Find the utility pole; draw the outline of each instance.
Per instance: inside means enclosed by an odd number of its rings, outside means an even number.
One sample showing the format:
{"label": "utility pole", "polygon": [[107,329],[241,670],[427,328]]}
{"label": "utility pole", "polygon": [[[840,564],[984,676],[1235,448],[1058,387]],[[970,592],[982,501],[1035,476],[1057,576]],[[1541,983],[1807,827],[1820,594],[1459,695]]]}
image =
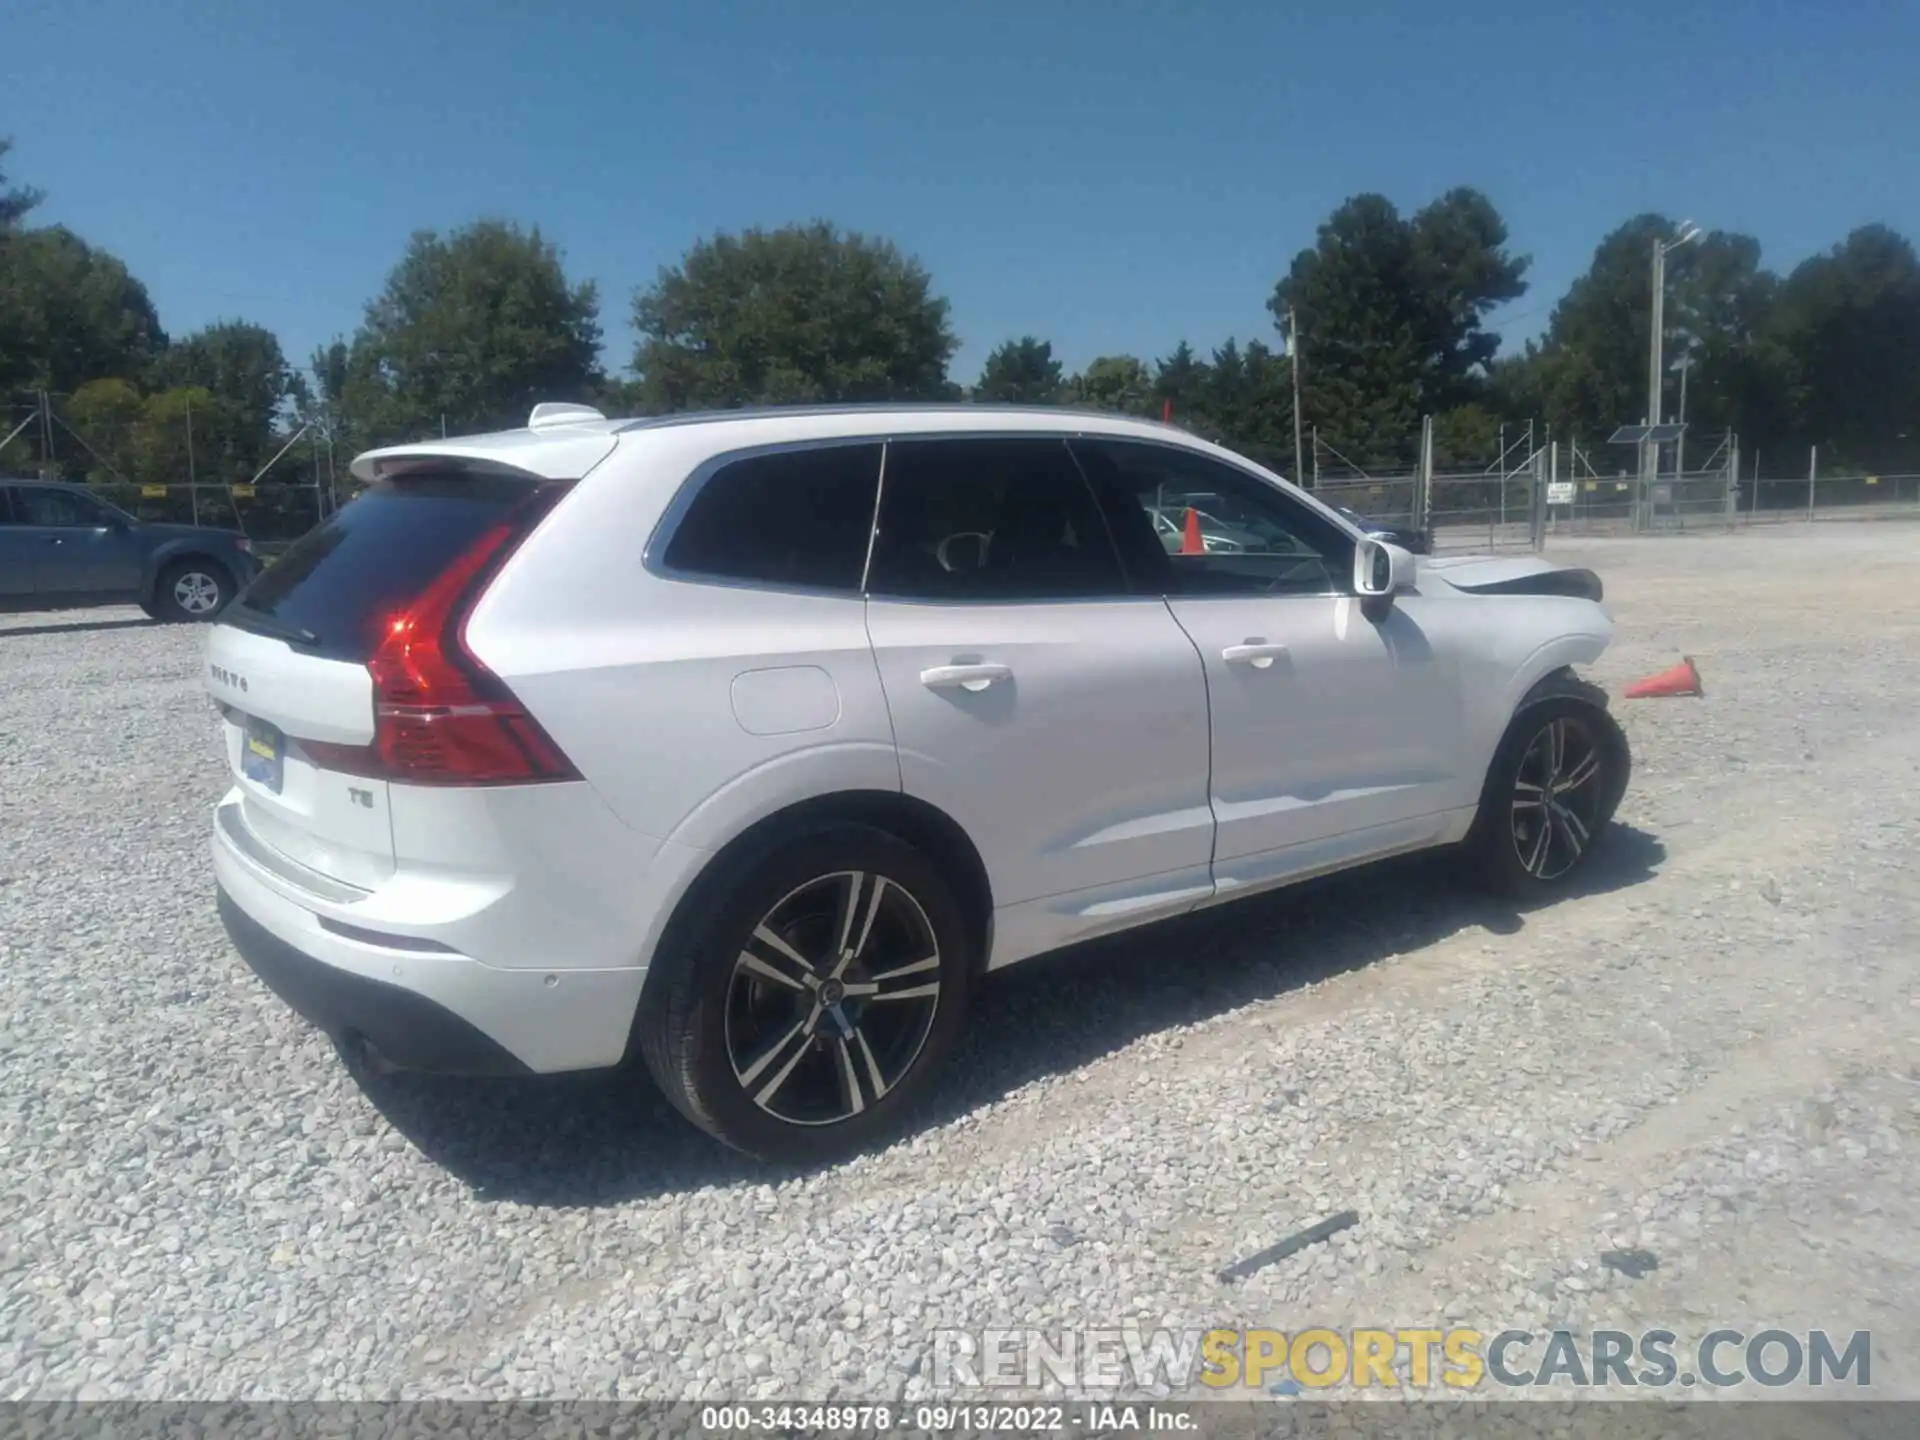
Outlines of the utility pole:
{"label": "utility pole", "polygon": [[1676,481],[1682,481],[1685,473],[1684,463],[1687,385],[1691,362],[1691,355],[1690,351],[1681,358],[1679,404],[1677,422],[1682,428],[1676,440],[1676,456],[1675,475]]}
{"label": "utility pole", "polygon": [[1291,371],[1296,484],[1307,484],[1302,443],[1301,379],[1297,316],[1294,307],[1289,305],[1287,310],[1288,332],[1288,348]]}
{"label": "utility pole", "polygon": [[[1660,424],[1663,405],[1663,352],[1665,244],[1657,235],[1652,242],[1650,343],[1646,423],[1652,427]],[[1643,469],[1645,480],[1644,503],[1650,503],[1652,486],[1657,476],[1658,445],[1650,439],[1644,448]]]}
{"label": "utility pole", "polygon": [[[1663,394],[1664,295],[1666,259],[1668,252],[1692,241],[1702,232],[1692,221],[1682,223],[1679,234],[1669,241],[1656,236],[1652,239],[1650,352],[1649,356],[1647,424],[1657,426],[1662,423]],[[1647,515],[1653,502],[1653,485],[1657,479],[1659,444],[1650,439],[1644,444],[1642,514]]]}

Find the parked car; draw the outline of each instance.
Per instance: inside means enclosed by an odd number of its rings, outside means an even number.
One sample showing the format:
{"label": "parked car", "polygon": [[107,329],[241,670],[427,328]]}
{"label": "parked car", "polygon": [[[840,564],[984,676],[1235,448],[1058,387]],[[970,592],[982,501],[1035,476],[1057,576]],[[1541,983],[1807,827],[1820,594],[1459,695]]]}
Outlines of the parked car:
{"label": "parked car", "polygon": [[[1210,553],[1236,553],[1259,547],[1259,538],[1249,532],[1237,530],[1204,511],[1194,512],[1200,530],[1203,549]],[[1185,546],[1187,509],[1148,505],[1145,509],[1163,545],[1171,553],[1180,553]]]}
{"label": "parked car", "polygon": [[[637,1056],[680,1111],[727,1143],[762,1157],[814,1159],[868,1143],[898,1123],[956,1043],[981,974],[1065,945],[1408,850],[1462,846],[1494,885],[1529,898],[1565,892],[1607,827],[1629,777],[1629,749],[1601,691],[1573,674],[1610,643],[1597,579],[1534,557],[1442,561],[1412,589],[1413,559],[1267,471],[1172,428],[1129,418],[991,407],[850,407],[609,421],[579,406],[539,406],[524,430],[377,449],[352,463],[367,490],[291,548],[209,630],[206,685],[221,710],[232,783],[213,816],[218,908],[241,956],[295,1009],[330,1032],[357,1065],[513,1075],[610,1067]],[[1150,520],[1156,493],[1180,488],[1228,494],[1276,540],[1233,553],[1169,554]]]}
{"label": "parked car", "polygon": [[0,611],[135,603],[157,620],[202,622],[216,616],[259,570],[246,536],[230,530],[142,521],[88,492],[84,486],[24,479],[0,479]]}
{"label": "parked car", "polygon": [[1336,507],[1341,515],[1350,521],[1369,537],[1399,546],[1416,555],[1426,555],[1432,553],[1432,537],[1428,531],[1412,526],[1400,526],[1367,518],[1345,507]]}

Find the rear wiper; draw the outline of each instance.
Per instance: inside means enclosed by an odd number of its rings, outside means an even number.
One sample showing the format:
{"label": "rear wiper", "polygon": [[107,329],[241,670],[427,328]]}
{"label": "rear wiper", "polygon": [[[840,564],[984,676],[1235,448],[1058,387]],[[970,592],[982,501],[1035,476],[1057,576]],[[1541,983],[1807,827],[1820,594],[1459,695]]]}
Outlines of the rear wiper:
{"label": "rear wiper", "polygon": [[268,614],[237,603],[227,609],[220,618],[240,628],[272,638],[277,638],[308,647],[318,646],[321,642],[321,636],[309,629],[282,621]]}

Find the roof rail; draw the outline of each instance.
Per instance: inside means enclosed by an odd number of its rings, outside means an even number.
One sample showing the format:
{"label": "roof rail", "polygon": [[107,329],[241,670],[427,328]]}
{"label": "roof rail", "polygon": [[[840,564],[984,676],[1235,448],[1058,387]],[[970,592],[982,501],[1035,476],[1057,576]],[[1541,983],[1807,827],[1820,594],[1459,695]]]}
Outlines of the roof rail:
{"label": "roof rail", "polygon": [[529,417],[527,429],[537,432],[558,429],[585,423],[604,422],[607,417],[597,409],[587,405],[556,402],[544,402],[535,405]]}
{"label": "roof rail", "polygon": [[1143,416],[1085,406],[1064,406],[932,401],[928,402],[869,402],[755,405],[724,409],[682,411],[629,419],[619,424],[622,432],[729,421],[832,416],[943,413],[974,415],[1010,412],[1054,417],[1130,421],[1190,433],[1155,416]]}

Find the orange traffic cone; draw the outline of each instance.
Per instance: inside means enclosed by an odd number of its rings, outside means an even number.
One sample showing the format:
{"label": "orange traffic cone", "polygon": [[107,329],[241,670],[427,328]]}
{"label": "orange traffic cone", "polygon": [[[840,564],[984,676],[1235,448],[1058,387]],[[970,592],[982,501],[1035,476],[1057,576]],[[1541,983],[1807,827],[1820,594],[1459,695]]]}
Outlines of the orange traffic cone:
{"label": "orange traffic cone", "polygon": [[1622,693],[1625,698],[1700,697],[1705,695],[1700,675],[1691,657],[1683,657],[1682,663],[1627,686]]}
{"label": "orange traffic cone", "polygon": [[1185,517],[1181,555],[1200,555],[1206,553],[1198,513],[1194,508],[1188,507]]}

